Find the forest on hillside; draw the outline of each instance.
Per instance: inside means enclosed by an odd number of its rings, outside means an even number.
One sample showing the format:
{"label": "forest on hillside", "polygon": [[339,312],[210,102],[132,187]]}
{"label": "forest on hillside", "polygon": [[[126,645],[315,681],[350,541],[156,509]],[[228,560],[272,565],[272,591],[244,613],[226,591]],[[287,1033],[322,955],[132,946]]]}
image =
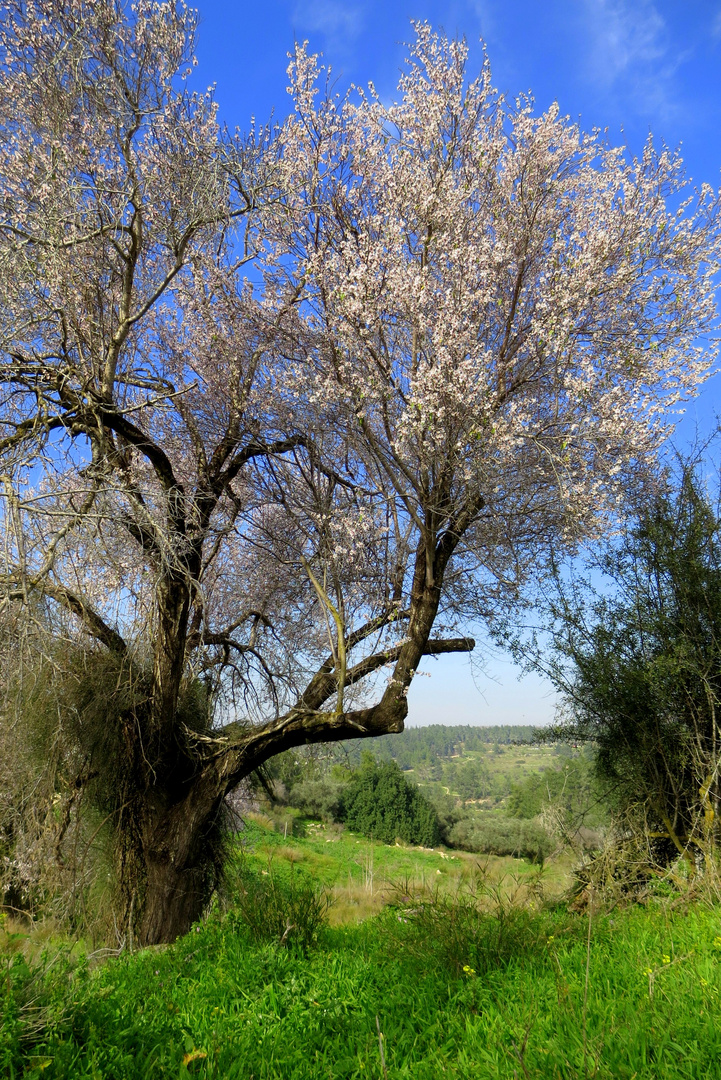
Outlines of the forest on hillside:
{"label": "forest on hillside", "polygon": [[[576,841],[580,851],[600,846],[603,827],[609,823],[609,805],[595,776],[593,747],[579,748],[560,742],[542,745],[531,743],[533,728],[430,725],[384,739],[351,742],[287,752],[274,759],[250,784],[252,792],[285,832],[303,830],[304,817],[345,823],[361,834],[393,842],[396,837],[418,843],[442,843],[477,853],[525,856],[541,863],[551,852]],[[436,821],[430,833],[426,825],[415,831],[405,824],[405,800],[397,792],[418,791]],[[372,808],[361,821],[357,813],[348,814],[348,794],[364,781]],[[388,809],[381,793],[389,786],[394,790],[387,793]]]}

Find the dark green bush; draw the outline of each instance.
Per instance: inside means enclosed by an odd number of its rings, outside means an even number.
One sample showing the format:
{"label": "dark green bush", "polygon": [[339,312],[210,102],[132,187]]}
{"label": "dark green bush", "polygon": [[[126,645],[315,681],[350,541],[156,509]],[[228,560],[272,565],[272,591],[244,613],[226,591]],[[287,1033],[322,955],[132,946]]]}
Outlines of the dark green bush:
{"label": "dark green bush", "polygon": [[378,763],[368,758],[341,793],[339,816],[351,830],[387,843],[393,843],[397,837],[405,842],[431,847],[440,842],[440,829],[438,817],[434,808],[424,797],[416,786],[406,780],[400,768],[395,762]]}

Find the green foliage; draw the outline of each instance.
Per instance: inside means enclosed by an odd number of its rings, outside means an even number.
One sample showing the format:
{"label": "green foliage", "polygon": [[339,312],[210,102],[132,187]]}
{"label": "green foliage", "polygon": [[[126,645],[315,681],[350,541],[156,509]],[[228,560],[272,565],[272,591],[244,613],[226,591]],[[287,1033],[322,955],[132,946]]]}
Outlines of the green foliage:
{"label": "green foliage", "polygon": [[344,785],[328,776],[317,779],[303,780],[293,786],[289,798],[290,804],[298,809],[309,817],[329,821],[338,820],[341,812],[342,791]]}
{"label": "green foliage", "polygon": [[[416,895],[399,893],[397,900],[398,922],[388,921],[388,931],[398,948],[424,964],[461,976],[471,968],[474,975],[490,975],[501,965],[506,965],[517,957],[532,954],[540,944],[534,933],[537,923],[534,907],[513,902],[504,895],[502,883],[487,878],[484,865],[478,864],[472,874],[454,894],[424,891]],[[539,885],[543,870],[538,870],[535,885]],[[534,884],[530,883],[529,891],[534,893]]]}
{"label": "green foliage", "polygon": [[571,739],[593,740],[598,749],[597,770],[622,811],[635,814],[648,832],[666,835],[665,845],[659,841],[654,854],[661,863],[675,859],[681,846],[718,842],[721,794],[718,768],[721,731],[718,718],[721,701],[721,527],[717,513],[691,468],[685,467],[676,491],[645,504],[624,536],[606,552],[601,565],[606,577],[603,590],[559,584],[554,640],[556,660],[553,670],[557,683],[567,692],[569,718],[559,732]]}
{"label": "green foliage", "polygon": [[491,795],[495,790],[494,780],[487,766],[474,758],[465,760],[444,762],[442,777],[443,784],[449,788],[451,792],[463,800],[476,800]]}
{"label": "green foliage", "polygon": [[73,985],[80,985],[87,976],[87,965],[84,959],[72,959],[72,944],[63,941],[33,960],[23,954],[22,947],[26,934],[6,929],[7,917],[0,913],[0,1076],[14,1077],[17,1060],[25,1059],[30,1049],[32,1066],[32,1045],[65,1021],[68,1013],[68,993]]}
{"label": "green foliage", "polygon": [[369,756],[341,793],[340,819],[353,831],[392,844],[397,837],[408,843],[433,846],[440,841],[440,829],[437,815],[431,804],[425,799],[416,786],[408,783],[396,762],[377,763]]}
{"label": "green foliage", "polygon": [[449,845],[463,850],[480,853],[524,857],[541,864],[557,845],[542,826],[533,821],[512,819],[491,813],[463,818],[452,826],[448,833]]}
{"label": "green foliage", "polygon": [[440,759],[448,759],[457,754],[481,753],[495,746],[532,742],[535,728],[524,725],[509,725],[483,726],[433,724],[417,728],[406,728],[402,733],[364,740],[354,740],[343,744],[343,751],[351,765],[359,765],[363,753],[370,753],[379,760],[395,760],[402,769],[421,769],[431,766]]}
{"label": "green foliage", "polygon": [[[540,862],[557,846],[539,824],[518,824],[517,817],[529,818],[537,816],[551,791],[555,807],[567,808],[568,830],[573,833],[579,825],[597,826],[605,821],[606,809],[599,802],[591,777],[592,756],[564,746],[544,747],[528,746],[522,759],[512,754],[478,753],[478,744],[489,748],[488,732],[497,737],[498,729],[482,730],[479,742],[467,753],[455,736],[468,729],[457,728],[447,742],[418,743],[425,753],[434,743],[454,756],[425,761],[403,777],[413,788],[414,783],[434,809],[439,824],[438,838],[445,844],[480,853],[522,856]],[[344,820],[344,803],[351,783],[358,785],[358,777],[336,763],[338,758],[332,753],[314,752],[306,756],[303,751],[283,756],[273,767],[277,792],[279,780],[283,786],[282,800],[308,817],[328,822]],[[406,815],[405,792],[391,815],[379,813],[373,782],[366,778],[357,816],[355,807],[351,819],[345,819],[352,829],[389,840],[402,835],[400,824]],[[402,788],[398,766],[395,762],[392,789]],[[366,769],[372,768],[373,759],[366,748],[362,758]],[[597,835],[585,837],[586,846],[592,846],[599,840]],[[556,762],[557,750],[564,751],[561,765]],[[553,763],[546,776],[542,766]]]}
{"label": "green foliage", "polygon": [[531,773],[521,781],[513,784],[506,806],[506,812],[513,817],[529,819],[538,815],[547,804],[566,810],[567,822],[594,826],[607,821],[607,812],[594,776],[594,762],[581,756],[564,760],[565,764],[557,768],[548,768],[539,773]]}
{"label": "green foliage", "polygon": [[608,1080],[713,1080],[721,1057],[721,1030],[718,1024],[721,977],[718,909],[693,908],[682,915],[652,906],[594,916],[589,929],[588,919],[559,909],[478,914],[467,902],[399,906],[360,926],[327,931],[309,954],[258,943],[235,915],[211,919],[171,947],[113,959],[92,971],[64,972],[64,1009],[47,1013],[45,1026],[23,1037],[17,1026],[18,998],[33,971],[0,982],[7,1006],[0,1024],[0,1062],[8,1078],[41,1076],[46,1080],[164,1080],[193,1075],[204,1080],[319,1080],[377,1080],[382,1074],[376,1016],[390,1080],[511,1080],[522,1075],[535,1080],[572,1080],[586,1076]]}

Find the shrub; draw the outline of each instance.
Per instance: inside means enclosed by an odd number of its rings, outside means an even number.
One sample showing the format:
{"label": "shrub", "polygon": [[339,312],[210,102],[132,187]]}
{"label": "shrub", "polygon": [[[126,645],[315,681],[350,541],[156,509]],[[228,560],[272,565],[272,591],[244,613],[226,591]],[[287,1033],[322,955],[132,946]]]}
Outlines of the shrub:
{"label": "shrub", "polygon": [[239,884],[235,913],[246,926],[257,941],[273,942],[286,947],[293,947],[305,954],[317,941],[320,930],[326,924],[330,900],[327,890],[315,880],[292,865],[288,875],[282,874],[269,862],[267,871],[255,871],[242,860],[238,869]]}
{"label": "shrub", "polygon": [[415,786],[407,781],[396,762],[379,763],[367,758],[340,795],[340,817],[351,830],[387,843],[393,843],[397,837],[409,843],[433,847],[440,839],[440,827],[436,811]]}
{"label": "shrub", "polygon": [[596,772],[611,794],[614,808],[636,832],[654,840],[652,860],[668,869],[682,852],[692,870],[699,850],[706,852],[721,844],[721,780],[718,766],[721,735],[721,525],[718,502],[708,495],[702,460],[680,461],[680,473],[668,488],[643,501],[624,532],[609,543],[592,565],[593,575],[589,580],[556,576],[557,593],[549,610],[552,649],[539,664],[565,697],[565,719],[549,734],[597,745]]}
{"label": "shrub", "polygon": [[541,864],[554,848],[554,842],[547,832],[537,822],[500,817],[476,815],[477,816],[465,818],[453,825],[448,834],[448,839],[450,846],[473,852],[500,855],[510,855],[527,858]]}
{"label": "shrub", "polygon": [[315,780],[301,781],[292,788],[289,799],[290,804],[309,817],[318,818],[325,820],[335,820],[340,812],[341,794],[341,785],[328,777]]}

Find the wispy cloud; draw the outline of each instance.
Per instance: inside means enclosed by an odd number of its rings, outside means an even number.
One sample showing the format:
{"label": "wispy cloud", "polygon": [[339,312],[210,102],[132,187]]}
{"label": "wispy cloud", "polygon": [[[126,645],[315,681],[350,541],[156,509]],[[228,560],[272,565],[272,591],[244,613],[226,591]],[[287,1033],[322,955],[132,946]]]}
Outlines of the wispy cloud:
{"label": "wispy cloud", "polygon": [[493,34],[496,29],[493,6],[491,0],[469,0],[469,6],[478,21],[479,28],[483,39],[486,40]]}
{"label": "wispy cloud", "polygon": [[721,7],[712,18],[711,27],[711,36],[716,40],[721,40]]}
{"label": "wispy cloud", "polygon": [[671,38],[665,20],[652,0],[584,0],[589,40],[587,75],[601,89],[607,92],[622,92],[637,111],[666,117],[676,112],[678,107],[674,76],[687,55],[671,49]]}
{"label": "wispy cloud", "polygon": [[363,29],[364,13],[361,5],[344,3],[339,0],[301,0],[296,5],[294,12],[294,21],[297,27],[304,32],[322,35],[325,40],[324,44],[329,51],[337,54],[346,50],[358,37]]}

